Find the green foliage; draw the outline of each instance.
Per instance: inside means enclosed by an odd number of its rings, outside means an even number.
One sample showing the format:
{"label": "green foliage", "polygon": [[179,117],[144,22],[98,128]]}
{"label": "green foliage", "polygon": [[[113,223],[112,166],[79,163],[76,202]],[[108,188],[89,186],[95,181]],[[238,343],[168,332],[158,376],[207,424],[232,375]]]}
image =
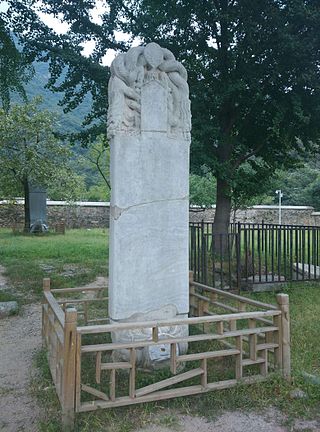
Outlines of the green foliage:
{"label": "green foliage", "polygon": [[88,201],[100,201],[109,202],[110,200],[110,189],[107,188],[106,184],[102,181],[100,180],[99,184],[90,186],[86,193],[85,193],[83,197]]}
{"label": "green foliage", "polygon": [[232,205],[234,210],[245,208],[249,206],[261,204],[261,203],[268,204],[272,204],[272,199],[269,198],[268,194],[271,188],[274,184],[274,176],[270,175],[269,170],[264,164],[264,162],[259,158],[255,158],[255,164],[245,162],[240,166],[235,175],[232,184]]}
{"label": "green foliage", "polygon": [[[257,182],[257,177],[262,174],[262,170],[255,169],[248,163],[244,163],[239,169],[232,183],[231,192],[233,210],[259,204],[273,204],[273,197],[269,196],[276,188],[274,178],[268,177],[267,173]],[[190,174],[190,204],[209,207],[216,203],[216,195],[217,181],[213,174],[204,165],[201,169],[202,175],[194,174]],[[259,160],[256,158],[256,164],[259,165]]]}
{"label": "green foliage", "polygon": [[47,193],[48,198],[52,200],[58,200],[67,201],[71,203],[75,201],[80,200],[86,195],[86,188],[84,176],[79,174],[75,173],[70,166],[60,167],[58,171],[58,176],[52,181],[48,184]]}
{"label": "green foliage", "polygon": [[196,205],[200,206],[209,207],[215,204],[216,188],[216,180],[210,171],[206,170],[203,175],[191,174],[190,177],[190,205]]}
{"label": "green foliage", "polygon": [[[274,185],[274,190],[281,189],[283,193],[282,203],[286,205],[307,205],[314,206],[316,210],[320,210],[320,178],[319,167],[314,163],[309,163],[298,169],[279,172]],[[276,200],[275,194],[273,195],[275,200]]]}
{"label": "green foliage", "polygon": [[10,30],[4,26],[6,25],[0,16],[0,98],[3,110],[8,111],[10,107],[11,97],[11,93],[14,92],[18,93],[23,100],[26,100],[26,95],[24,87],[24,84],[31,79],[33,72],[33,68],[26,57],[18,50],[10,34]]}
{"label": "green foliage", "polygon": [[[193,139],[191,150],[192,169],[196,172],[202,164],[206,164],[217,178],[217,214],[220,202],[227,208],[226,202],[231,200],[243,202],[252,196],[252,191],[260,191],[276,169],[293,167],[303,154],[316,151],[319,143],[320,105],[318,50],[320,36],[316,29],[320,26],[320,4],[311,0],[305,1],[301,0],[286,2],[264,0],[259,2],[219,0],[201,5],[196,1],[182,0],[178,2],[149,0],[132,1],[126,0],[123,12],[126,17],[119,24],[122,29],[131,31],[146,42],[156,41],[173,51],[188,71],[192,105]],[[225,213],[220,218],[227,220],[230,216]]]}
{"label": "green foliage", "polygon": [[[107,12],[103,18],[103,26],[93,23],[90,18],[90,14],[96,3],[90,0],[81,2],[75,1],[66,2],[62,0],[55,1],[47,0],[40,3],[27,0],[8,0],[8,11],[3,17],[7,29],[11,29],[18,38],[22,47],[22,51],[29,59],[49,62],[49,76],[47,86],[50,90],[61,94],[61,103],[66,113],[88,103],[87,93],[91,94],[89,100],[92,109],[83,121],[85,126],[80,137],[85,143],[91,142],[93,138],[105,131],[107,104],[107,86],[109,74],[109,69],[101,64],[101,59],[106,53],[108,49],[117,49],[124,46],[115,41],[113,31],[115,27],[114,18],[115,18],[114,9],[118,9],[117,5],[106,8]],[[52,14],[59,17],[63,21],[71,25],[70,31],[64,34],[58,34],[43,23],[37,14],[37,11]],[[82,55],[84,43],[93,40],[97,41],[96,48],[92,55],[87,58]],[[79,138],[76,132],[74,138]]]}
{"label": "green foliage", "polygon": [[[197,174],[204,163],[218,179],[217,212],[221,201],[243,202],[251,199],[254,189],[259,192],[264,186],[265,180],[273,175],[276,170],[294,166],[304,154],[316,152],[318,148],[320,116],[319,66],[320,22],[320,3],[313,0],[291,0],[287,2],[275,0],[245,1],[218,0],[201,4],[190,0],[173,1],[139,0],[109,1],[101,16],[101,25],[92,21],[91,14],[95,4],[92,0],[81,1],[47,0],[40,3],[42,11],[54,14],[70,25],[68,33],[59,35],[42,24],[28,0],[8,0],[9,9],[5,19],[6,28],[12,28],[23,44],[23,54],[33,58],[49,61],[50,76],[48,87],[55,91],[65,93],[61,103],[70,111],[82,105],[88,93],[92,95],[92,111],[84,123],[91,126],[81,135],[86,144],[103,131],[106,119],[108,69],[100,64],[108,49],[123,50],[125,45],[114,40],[114,29],[129,32],[146,42],[155,41],[172,50],[188,71],[191,94],[193,122],[193,138],[191,150],[192,171]],[[82,56],[82,44],[90,40],[95,40],[95,50],[87,59]],[[255,189],[251,178],[255,172]]]}
{"label": "green foliage", "polygon": [[24,193],[25,184],[34,184],[53,189],[59,187],[61,199],[64,192],[66,197],[70,197],[76,188],[79,188],[79,176],[75,177],[69,162],[72,152],[58,140],[54,134],[55,120],[53,114],[45,110],[40,110],[40,99],[35,99],[26,105],[13,105],[9,112],[0,109],[0,191],[7,197],[19,192]]}
{"label": "green foliage", "polygon": [[105,135],[100,135],[85,149],[74,149],[82,155],[77,158],[77,168],[79,172],[83,173],[87,189],[85,194],[82,197],[90,201],[110,201],[110,150]]}
{"label": "green foliage", "polygon": [[97,137],[95,141],[90,144],[89,148],[83,155],[83,157],[90,167],[99,173],[101,179],[104,183],[107,188],[110,189],[110,149],[105,135],[103,133]]}

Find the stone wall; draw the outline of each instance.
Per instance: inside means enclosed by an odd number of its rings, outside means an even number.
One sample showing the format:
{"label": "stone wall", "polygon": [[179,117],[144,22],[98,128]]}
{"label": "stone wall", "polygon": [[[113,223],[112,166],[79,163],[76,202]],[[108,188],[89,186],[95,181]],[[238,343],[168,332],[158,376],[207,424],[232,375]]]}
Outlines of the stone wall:
{"label": "stone wall", "polygon": [[[110,207],[109,203],[97,202],[81,202],[70,205],[68,203],[60,201],[47,201],[48,226],[53,228],[57,223],[65,222],[67,228],[82,228],[109,227],[109,213]],[[313,207],[301,206],[282,206],[282,224],[290,224],[320,226],[320,212],[314,212]],[[243,210],[236,211],[236,222],[251,222],[260,223],[263,221],[266,223],[278,223],[278,206],[256,206]],[[23,224],[24,220],[23,207],[23,201],[19,199],[18,204],[9,204],[5,202],[0,202],[0,227],[11,227],[18,224]],[[190,221],[213,221],[215,208],[207,209],[203,211],[193,208],[190,214]]]}
{"label": "stone wall", "polygon": [[48,223],[49,227],[59,222],[65,222],[67,228],[88,228],[109,227],[109,212],[110,208],[109,203],[95,202],[84,202],[72,205],[57,205],[57,203],[47,205]]}
{"label": "stone wall", "polygon": [[[109,227],[109,203],[97,202],[80,202],[71,204],[61,201],[47,201],[47,212],[48,226],[53,227],[59,223],[64,222],[67,228],[88,228]],[[9,204],[4,202],[0,202],[0,227],[11,227],[18,224],[19,225],[24,223],[23,201],[19,199],[17,204]]]}
{"label": "stone wall", "polygon": [[[282,224],[303,225],[320,225],[320,212],[314,212],[314,208],[309,206],[282,206]],[[256,206],[243,210],[239,210],[236,212],[235,219],[236,222],[260,223],[263,221],[266,223],[278,223],[279,213],[279,207],[272,205],[265,206],[259,205],[261,206]],[[213,221],[215,212],[215,207],[202,211],[198,211],[201,209],[193,208],[190,214],[190,221],[199,222],[202,220],[207,221]]]}

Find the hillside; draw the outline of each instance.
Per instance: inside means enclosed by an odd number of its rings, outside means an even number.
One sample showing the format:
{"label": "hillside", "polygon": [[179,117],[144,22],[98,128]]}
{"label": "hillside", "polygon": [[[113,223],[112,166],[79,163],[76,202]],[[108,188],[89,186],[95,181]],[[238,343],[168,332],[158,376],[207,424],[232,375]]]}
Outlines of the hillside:
{"label": "hillside", "polygon": [[[85,101],[76,109],[65,114],[62,107],[58,105],[63,96],[63,93],[55,93],[45,88],[46,83],[47,84],[49,75],[48,64],[43,62],[34,63],[35,74],[31,81],[26,84],[25,88],[28,98],[31,99],[36,96],[42,96],[43,100],[43,107],[53,112],[57,113],[59,122],[62,128],[62,133],[67,132],[77,132],[80,130],[82,121],[91,108],[90,96],[86,97]],[[20,102],[18,95],[12,99],[17,102]]]}

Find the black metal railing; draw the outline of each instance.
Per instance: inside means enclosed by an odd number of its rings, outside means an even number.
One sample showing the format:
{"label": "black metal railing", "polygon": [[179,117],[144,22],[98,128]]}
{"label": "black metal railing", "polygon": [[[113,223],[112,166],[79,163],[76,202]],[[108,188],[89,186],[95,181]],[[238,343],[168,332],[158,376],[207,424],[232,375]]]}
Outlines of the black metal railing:
{"label": "black metal railing", "polygon": [[230,232],[226,234],[215,234],[213,228],[213,222],[190,222],[190,267],[193,271],[195,280],[216,287],[224,289],[249,289],[254,284],[263,284],[320,279],[320,227],[296,225],[291,225],[240,223],[230,225]]}

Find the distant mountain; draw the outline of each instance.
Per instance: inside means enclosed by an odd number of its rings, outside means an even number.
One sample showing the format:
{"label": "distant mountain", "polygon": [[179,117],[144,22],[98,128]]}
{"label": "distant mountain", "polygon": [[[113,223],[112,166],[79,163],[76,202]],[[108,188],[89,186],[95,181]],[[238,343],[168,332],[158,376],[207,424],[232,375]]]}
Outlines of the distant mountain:
{"label": "distant mountain", "polygon": [[[49,72],[48,63],[42,62],[34,63],[35,75],[25,86],[25,88],[28,98],[31,99],[37,96],[42,96],[43,100],[42,107],[56,113],[57,113],[59,123],[63,129],[62,132],[79,132],[84,118],[91,110],[91,99],[88,95],[83,103],[75,109],[65,114],[62,107],[58,105],[63,96],[63,93],[55,93],[45,88],[49,77]],[[16,102],[20,102],[18,95],[12,99]]]}

